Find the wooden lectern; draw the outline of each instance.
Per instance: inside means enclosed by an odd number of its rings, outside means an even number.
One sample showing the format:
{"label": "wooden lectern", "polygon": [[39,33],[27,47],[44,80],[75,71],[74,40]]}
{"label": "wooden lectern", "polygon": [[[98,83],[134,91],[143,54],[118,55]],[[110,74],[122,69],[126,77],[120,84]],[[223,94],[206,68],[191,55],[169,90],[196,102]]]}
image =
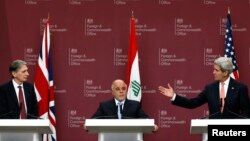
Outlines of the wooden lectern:
{"label": "wooden lectern", "polygon": [[46,119],[23,119],[25,120],[17,119],[1,119],[0,122],[0,141],[40,141],[41,134],[48,134],[52,133],[51,127],[50,129],[51,123]]}
{"label": "wooden lectern", "polygon": [[98,141],[143,141],[143,133],[152,133],[154,129],[154,119],[86,119],[85,122],[85,127],[89,133],[98,133]]}

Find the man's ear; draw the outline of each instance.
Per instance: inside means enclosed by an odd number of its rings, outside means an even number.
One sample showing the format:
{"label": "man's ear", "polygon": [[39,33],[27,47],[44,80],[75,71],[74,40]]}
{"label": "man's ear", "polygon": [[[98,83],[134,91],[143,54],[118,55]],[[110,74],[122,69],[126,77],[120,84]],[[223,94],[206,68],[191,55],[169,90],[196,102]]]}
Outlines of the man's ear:
{"label": "man's ear", "polygon": [[229,76],[230,75],[229,71],[225,71],[223,72],[224,76]]}
{"label": "man's ear", "polygon": [[16,76],[16,72],[14,71],[11,72],[12,77],[15,77]]}

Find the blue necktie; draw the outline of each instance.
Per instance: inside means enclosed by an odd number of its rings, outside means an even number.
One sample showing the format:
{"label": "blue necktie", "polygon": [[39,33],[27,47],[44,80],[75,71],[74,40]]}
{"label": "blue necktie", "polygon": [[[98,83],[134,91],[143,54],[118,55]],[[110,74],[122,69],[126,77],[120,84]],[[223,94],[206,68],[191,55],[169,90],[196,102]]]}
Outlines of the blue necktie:
{"label": "blue necktie", "polygon": [[122,102],[118,102],[117,104],[118,108],[117,115],[118,115],[118,119],[122,119],[122,113],[121,112],[123,103]]}

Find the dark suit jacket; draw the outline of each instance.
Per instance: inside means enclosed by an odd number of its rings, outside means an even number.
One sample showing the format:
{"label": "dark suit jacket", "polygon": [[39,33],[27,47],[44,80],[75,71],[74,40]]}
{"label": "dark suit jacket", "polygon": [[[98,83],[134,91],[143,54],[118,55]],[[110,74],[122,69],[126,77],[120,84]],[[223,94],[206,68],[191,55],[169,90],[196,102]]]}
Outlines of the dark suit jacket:
{"label": "dark suit jacket", "polygon": [[172,102],[172,104],[191,109],[198,107],[206,103],[208,104],[209,111],[209,115],[210,114],[208,118],[225,118],[229,119],[238,118],[250,118],[250,103],[247,86],[231,78],[230,79],[228,89],[225,101],[224,110],[223,114],[220,112],[221,104],[220,96],[219,91],[219,82],[217,81],[208,85],[205,86],[205,88],[197,97],[189,99],[176,95],[176,99]]}
{"label": "dark suit jacket", "polygon": [[[7,82],[7,83],[0,86],[0,119],[19,119],[20,117],[20,108],[15,90],[12,81]],[[32,118],[36,118],[38,115],[38,105],[37,101],[36,96],[33,85],[26,82],[24,84],[23,82],[23,87],[25,95],[25,99],[27,108],[27,118],[32,119]]]}
{"label": "dark suit jacket", "polygon": [[[102,119],[118,119],[117,115],[117,111],[118,107],[117,107],[114,99],[110,100],[100,103],[99,107],[96,112],[95,112],[91,118]],[[141,104],[137,101],[130,100],[126,99],[124,105],[122,112],[122,117],[123,119],[136,118],[148,118],[148,115],[145,114],[141,107]]]}

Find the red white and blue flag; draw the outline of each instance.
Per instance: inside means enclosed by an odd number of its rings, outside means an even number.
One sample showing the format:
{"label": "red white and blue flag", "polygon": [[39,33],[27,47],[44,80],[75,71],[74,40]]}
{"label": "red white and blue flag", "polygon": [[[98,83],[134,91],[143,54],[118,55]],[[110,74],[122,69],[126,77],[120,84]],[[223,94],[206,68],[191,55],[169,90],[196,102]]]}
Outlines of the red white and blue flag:
{"label": "red white and blue flag", "polygon": [[49,119],[50,122],[52,126],[51,127],[53,133],[51,134],[44,134],[43,137],[43,141],[55,141],[57,140],[56,133],[56,122],[55,111],[54,90],[53,77],[51,59],[50,36],[49,20],[47,20],[43,35],[42,46],[40,50],[38,61],[38,64],[36,68],[34,84],[36,94],[39,105],[38,116],[43,119]]}
{"label": "red white and blue flag", "polygon": [[233,72],[231,73],[231,77],[237,80],[239,79],[238,65],[237,64],[236,58],[234,45],[233,41],[232,32],[231,19],[230,14],[230,10],[228,10],[227,19],[226,27],[225,38],[225,46],[224,44],[225,50],[225,57],[231,58],[232,59],[233,67]]}

